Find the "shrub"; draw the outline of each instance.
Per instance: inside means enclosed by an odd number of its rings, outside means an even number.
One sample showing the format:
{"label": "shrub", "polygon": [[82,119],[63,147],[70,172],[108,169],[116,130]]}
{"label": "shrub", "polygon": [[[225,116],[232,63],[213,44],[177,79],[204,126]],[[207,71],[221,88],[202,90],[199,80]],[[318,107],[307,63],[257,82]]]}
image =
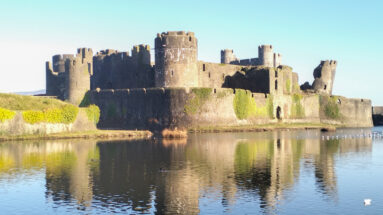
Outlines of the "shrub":
{"label": "shrub", "polygon": [[7,109],[1,108],[0,109],[0,122],[3,122],[7,120],[13,119],[14,115],[15,117],[15,112]]}
{"label": "shrub", "polygon": [[77,107],[73,105],[68,105],[70,104],[66,105],[62,108],[62,123],[69,124],[74,122],[77,116],[79,110],[78,107]]}
{"label": "shrub", "polygon": [[24,121],[28,123],[33,124],[43,122],[45,118],[44,113],[45,112],[41,111],[30,110],[28,111],[23,111],[22,114]]}
{"label": "shrub", "polygon": [[87,116],[89,120],[94,122],[96,125],[99,121],[100,115],[100,110],[98,106],[94,105],[91,105],[89,106],[85,109]]}
{"label": "shrub", "polygon": [[67,104],[61,108],[53,108],[47,109],[43,111],[30,110],[24,111],[22,113],[23,118],[25,122],[32,124],[44,122],[51,123],[62,123],[66,124],[73,123],[75,120],[77,116],[78,112],[78,108],[75,106]]}

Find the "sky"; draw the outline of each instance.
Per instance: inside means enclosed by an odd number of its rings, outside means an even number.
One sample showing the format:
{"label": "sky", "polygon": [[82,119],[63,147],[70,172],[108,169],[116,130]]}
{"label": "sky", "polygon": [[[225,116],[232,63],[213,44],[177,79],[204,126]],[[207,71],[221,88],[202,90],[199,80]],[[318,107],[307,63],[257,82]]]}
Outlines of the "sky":
{"label": "sky", "polygon": [[152,47],[157,33],[168,31],[182,30],[195,32],[198,39],[199,60],[214,62],[220,62],[220,50],[226,48],[233,49],[238,58],[248,58],[257,57],[257,46],[263,44],[272,44],[275,52],[283,54],[282,64],[291,66],[299,75],[299,83],[313,82],[313,70],[323,60],[338,60],[333,94],[356,98],[371,98],[374,105],[383,105],[383,97],[379,88],[382,84],[383,72],[379,64],[383,57],[383,1],[379,0],[356,1],[352,0],[276,0],[268,1],[246,0],[225,1],[221,0],[155,0],[67,0],[63,1],[41,0],[0,0],[0,92],[8,92],[31,91],[45,89],[45,64],[54,54],[75,54],[77,47],[90,47],[95,52],[105,49],[116,49],[122,51],[130,51],[133,45],[148,44]]}

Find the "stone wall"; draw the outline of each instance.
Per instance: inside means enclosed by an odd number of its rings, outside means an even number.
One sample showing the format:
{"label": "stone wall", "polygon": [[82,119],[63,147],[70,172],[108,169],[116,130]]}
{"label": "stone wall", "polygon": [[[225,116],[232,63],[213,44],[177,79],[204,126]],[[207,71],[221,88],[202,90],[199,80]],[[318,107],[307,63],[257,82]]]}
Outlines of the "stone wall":
{"label": "stone wall", "polygon": [[359,99],[347,98],[339,96],[330,96],[323,94],[318,96],[320,100],[320,112],[321,122],[325,123],[336,124],[342,125],[348,127],[373,127],[372,116],[372,107],[371,100],[365,99]]}
{"label": "stone wall", "polygon": [[181,128],[251,125],[256,125],[279,122],[290,123],[324,123],[342,125],[353,127],[367,127],[372,126],[371,115],[371,102],[367,100],[340,98],[342,103],[338,108],[339,116],[333,117],[326,113],[327,99],[333,100],[329,97],[323,98],[315,94],[307,94],[293,93],[289,95],[278,95],[255,93],[240,89],[210,88],[142,88],[135,89],[91,91],[91,101],[100,107],[101,115],[99,126],[101,128],[148,129]]}
{"label": "stone wall", "polygon": [[84,109],[80,108],[75,121],[72,123],[67,124],[61,123],[39,123],[31,124],[24,121],[22,114],[19,110],[13,119],[2,122],[0,122],[0,135],[43,135],[55,133],[70,132],[88,131],[97,129],[93,121],[89,120],[86,113]]}
{"label": "stone wall", "polygon": [[198,68],[199,86],[202,87],[219,88],[223,87],[223,85],[227,77],[232,76],[238,71],[239,71],[243,68],[241,66],[226,64],[209,63],[207,62],[199,61],[198,64]]}

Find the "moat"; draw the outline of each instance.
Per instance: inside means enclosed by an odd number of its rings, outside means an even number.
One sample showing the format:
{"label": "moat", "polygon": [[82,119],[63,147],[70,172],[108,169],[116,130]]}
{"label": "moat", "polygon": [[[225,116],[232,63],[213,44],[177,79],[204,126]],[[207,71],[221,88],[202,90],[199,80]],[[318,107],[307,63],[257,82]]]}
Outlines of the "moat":
{"label": "moat", "polygon": [[[190,134],[187,140],[164,140],[160,139],[132,141],[60,140],[45,141],[7,142],[0,143],[0,202],[1,214],[109,214],[113,213],[176,214],[322,214],[379,214],[383,212],[383,196],[378,191],[383,189],[383,173],[381,169],[383,165],[383,126],[370,129],[339,129],[335,132],[324,133],[317,130],[280,131],[251,133]],[[366,198],[372,199],[372,205],[364,206],[362,201]]]}

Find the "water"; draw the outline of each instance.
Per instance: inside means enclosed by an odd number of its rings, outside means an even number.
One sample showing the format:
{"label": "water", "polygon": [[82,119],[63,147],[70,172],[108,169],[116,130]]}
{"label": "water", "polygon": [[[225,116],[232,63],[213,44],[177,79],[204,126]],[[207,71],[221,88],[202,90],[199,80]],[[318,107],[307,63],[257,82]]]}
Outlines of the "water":
{"label": "water", "polygon": [[[113,213],[136,214],[224,214],[383,214],[383,140],[381,136],[383,128],[377,127],[372,129],[355,129],[339,130],[335,133],[322,133],[316,130],[252,133],[191,134],[187,140],[169,141],[156,140],[146,141],[124,141],[110,142],[89,140],[8,142],[0,143],[0,214],[109,214]],[[364,206],[363,201],[366,197],[372,199],[371,206]]]}

